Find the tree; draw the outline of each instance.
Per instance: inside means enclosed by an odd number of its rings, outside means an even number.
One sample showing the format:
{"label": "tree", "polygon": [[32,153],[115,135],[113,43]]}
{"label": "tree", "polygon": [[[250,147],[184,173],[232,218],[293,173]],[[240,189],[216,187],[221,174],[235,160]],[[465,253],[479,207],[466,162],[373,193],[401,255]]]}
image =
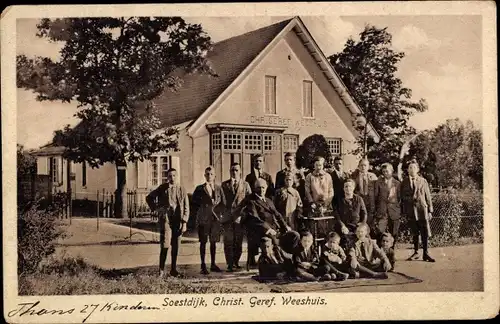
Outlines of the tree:
{"label": "tree", "polygon": [[314,134],[304,139],[304,141],[299,146],[296,153],[296,164],[297,168],[304,168],[312,170],[313,168],[313,161],[316,156],[322,156],[326,161],[330,161],[331,154],[329,150],[328,144],[324,136],[318,134]]}
{"label": "tree", "polygon": [[[402,81],[395,74],[397,70],[397,65],[404,57],[404,52],[397,52],[392,49],[392,35],[384,28],[378,28],[368,25],[360,35],[359,42],[349,38],[342,52],[330,56],[329,60],[345,85],[364,113],[354,115],[354,125],[360,134],[357,139],[358,147],[354,153],[369,157],[375,166],[387,161],[397,165],[399,157],[399,150],[406,138],[416,133],[408,124],[409,117],[415,113],[427,110],[427,104],[423,98],[416,102],[410,101],[412,94],[411,89],[404,87]],[[375,143],[368,135],[368,122],[376,129],[381,138],[379,143]]]}
{"label": "tree", "polygon": [[66,147],[63,157],[75,162],[86,162],[94,168],[110,162],[115,164],[117,174],[116,215],[123,218],[124,213],[126,174],[125,165],[129,162],[143,161],[159,151],[177,150],[177,129],[169,128],[159,131],[161,126],[153,101],[166,89],[175,90],[181,86],[181,71],[214,74],[205,56],[212,46],[210,38],[198,24],[189,24],[179,17],[152,18],[148,17],[116,18],[88,18],[42,19],[37,26],[39,36],[55,42],[64,42],[60,61],[53,61],[49,58],[38,57],[33,60],[22,55],[17,57],[17,86],[35,91],[39,100],[77,101],[79,109],[76,115],[82,122],[75,128],[66,127],[55,133],[54,142]]}
{"label": "tree", "polygon": [[483,167],[482,135],[481,131],[475,128],[470,120],[464,123],[457,119],[449,119],[444,123],[431,130],[426,131],[418,135],[411,144],[408,154],[404,159],[404,163],[413,157],[419,162],[422,175],[435,186],[453,187],[462,189],[468,187],[473,187],[482,188]]}

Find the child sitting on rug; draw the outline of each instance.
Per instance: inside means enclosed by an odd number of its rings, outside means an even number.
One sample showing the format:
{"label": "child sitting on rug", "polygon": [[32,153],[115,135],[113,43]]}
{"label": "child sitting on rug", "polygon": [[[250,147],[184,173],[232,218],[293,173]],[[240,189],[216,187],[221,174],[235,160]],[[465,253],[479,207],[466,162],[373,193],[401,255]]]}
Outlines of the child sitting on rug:
{"label": "child sitting on rug", "polygon": [[274,253],[274,248],[272,240],[268,237],[263,237],[261,241],[261,254],[258,260],[259,279],[263,281],[269,281],[278,279],[282,279],[285,277],[286,273],[285,265],[283,259],[278,255]]}
{"label": "child sitting on rug", "polygon": [[331,279],[331,276],[327,276],[327,271],[325,266],[319,264],[319,259],[317,254],[313,247],[313,237],[310,231],[305,231],[300,233],[300,243],[293,255],[293,263],[295,270],[295,275],[299,281],[310,281],[327,280]]}
{"label": "child sitting on rug", "polygon": [[350,262],[350,269],[349,271],[352,277],[359,278],[361,274],[366,277],[382,279],[388,278],[387,273],[385,273],[391,269],[391,265],[389,260],[385,254],[378,246],[375,241],[369,237],[369,226],[365,223],[359,223],[356,230],[356,241],[350,250],[349,254],[351,259]]}
{"label": "child sitting on rug", "polygon": [[388,271],[393,271],[395,266],[395,253],[393,248],[394,240],[393,236],[389,233],[388,234],[387,232],[382,234],[381,239],[381,248],[389,260],[389,261],[391,265],[391,269]]}
{"label": "child sitting on rug", "polygon": [[320,258],[321,260],[321,264],[325,265],[328,269],[328,276],[330,276],[332,280],[338,279],[339,280],[346,280],[350,274],[340,271],[347,268],[347,264],[346,263],[347,257],[343,249],[340,245],[341,238],[339,234],[334,232],[330,232],[327,236],[327,240],[323,248],[322,254]]}

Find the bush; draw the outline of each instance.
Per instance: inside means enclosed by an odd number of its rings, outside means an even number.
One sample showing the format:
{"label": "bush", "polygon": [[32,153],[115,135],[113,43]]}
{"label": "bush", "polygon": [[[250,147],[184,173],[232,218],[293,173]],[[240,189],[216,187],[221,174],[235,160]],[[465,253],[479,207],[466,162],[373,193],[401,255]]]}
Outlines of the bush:
{"label": "bush", "polygon": [[297,168],[313,169],[313,161],[316,156],[322,156],[327,163],[331,158],[331,154],[329,150],[328,144],[324,136],[315,134],[304,139],[302,143],[298,148],[296,154],[296,164]]}
{"label": "bush", "polygon": [[63,235],[63,231],[59,226],[58,216],[61,214],[64,204],[62,203],[63,197],[55,195],[52,203],[44,203],[44,207],[41,202],[35,203],[23,210],[18,212],[17,232],[18,244],[18,274],[20,275],[36,271],[41,261],[55,252],[55,241]]}
{"label": "bush", "polygon": [[[443,246],[458,245],[474,243],[479,243],[483,241],[483,198],[481,192],[467,192],[467,193],[451,190],[441,192],[432,196],[434,208],[433,218],[430,221],[432,235],[429,241],[430,246]],[[401,227],[400,243],[411,243],[412,239],[407,219],[403,217]]]}

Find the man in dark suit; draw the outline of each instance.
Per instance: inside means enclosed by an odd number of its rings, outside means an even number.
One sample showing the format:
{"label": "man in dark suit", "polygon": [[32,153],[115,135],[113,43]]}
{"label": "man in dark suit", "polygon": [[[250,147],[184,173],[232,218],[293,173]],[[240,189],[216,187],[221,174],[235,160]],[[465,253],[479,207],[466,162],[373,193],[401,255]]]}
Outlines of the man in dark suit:
{"label": "man in dark suit", "polygon": [[248,248],[248,260],[247,267],[256,267],[256,262],[255,258],[258,253],[258,249],[261,238],[265,236],[269,237],[273,242],[276,254],[281,254],[278,243],[277,237],[280,232],[283,233],[289,230],[283,217],[276,209],[272,200],[264,195],[267,189],[267,183],[263,178],[258,178],[254,185],[254,192],[250,197],[247,204],[244,222],[247,230]]}
{"label": "man in dark suit", "polygon": [[288,152],[287,152],[284,159],[285,161],[285,168],[277,172],[276,177],[275,190],[276,192],[281,188],[285,186],[285,176],[287,172],[291,172],[294,176],[295,178],[295,174],[299,172],[295,165],[295,157],[294,153]]}
{"label": "man in dark suit", "polygon": [[364,158],[359,161],[358,168],[351,174],[351,178],[355,181],[356,186],[355,189],[355,193],[363,198],[367,212],[367,219],[366,221],[372,231],[370,231],[373,235],[375,232],[373,224],[374,202],[374,184],[378,177],[373,173],[369,172],[370,166],[368,159]]}
{"label": "man in dark suit", "polygon": [[344,191],[343,189],[344,183],[349,177],[348,173],[343,171],[343,159],[339,156],[335,156],[333,163],[333,167],[330,173],[332,180],[334,192],[334,197],[332,201],[332,207],[335,211],[335,206],[340,202],[344,195]]}
{"label": "man in dark suit", "polygon": [[215,260],[216,256],[216,243],[220,241],[221,231],[221,218],[225,208],[225,198],[221,187],[215,184],[215,169],[210,166],[205,169],[205,175],[206,183],[197,186],[192,197],[193,212],[196,217],[196,222],[198,229],[198,233],[200,244],[201,272],[203,274],[209,273],[205,263],[206,243],[210,241],[210,247],[211,265],[210,270],[214,272],[220,272],[221,270],[216,264]]}
{"label": "man in dark suit", "polygon": [[384,163],[381,168],[383,176],[376,181],[374,185],[374,192],[375,220],[374,224],[377,231],[377,239],[380,244],[381,235],[387,231],[391,233],[394,239],[394,243],[396,242],[399,235],[399,230],[401,214],[401,185],[399,181],[393,177],[393,166],[389,163]]}
{"label": "man in dark suit", "polygon": [[264,156],[261,154],[257,154],[253,156],[253,168],[251,172],[246,176],[245,180],[250,186],[253,190],[257,179],[261,178],[265,180],[267,185],[267,189],[265,193],[266,197],[273,199],[275,193],[274,184],[271,176],[267,173],[263,171],[264,160]]}
{"label": "man in dark suit", "polygon": [[419,258],[418,250],[419,246],[419,235],[422,239],[423,251],[423,260],[429,262],[436,262],[428,253],[428,239],[431,234],[429,221],[432,217],[433,207],[429,186],[425,178],[418,175],[419,167],[417,161],[413,160],[408,163],[408,177],[402,180],[401,189],[401,195],[404,214],[407,218],[413,234],[414,253],[410,256],[408,260],[415,260]]}
{"label": "man in dark suit", "polygon": [[241,178],[241,167],[239,163],[232,163],[230,170],[230,179],[223,182],[221,186],[223,191],[226,202],[226,208],[221,220],[224,232],[224,251],[229,273],[236,269],[240,269],[239,262],[242,252],[242,247],[244,232],[241,223],[242,208],[244,207],[245,200],[251,193],[251,189],[248,183]]}
{"label": "man in dark suit", "polygon": [[178,272],[176,268],[178,251],[182,234],[186,231],[187,225],[186,225],[189,218],[189,200],[186,192],[183,187],[176,182],[177,172],[173,167],[167,171],[167,182],[161,185],[146,197],[146,201],[152,212],[157,214],[160,236],[160,260],[159,265],[160,271],[160,277],[163,277],[165,265],[169,247],[171,246],[171,269],[170,273],[173,277],[178,276]]}

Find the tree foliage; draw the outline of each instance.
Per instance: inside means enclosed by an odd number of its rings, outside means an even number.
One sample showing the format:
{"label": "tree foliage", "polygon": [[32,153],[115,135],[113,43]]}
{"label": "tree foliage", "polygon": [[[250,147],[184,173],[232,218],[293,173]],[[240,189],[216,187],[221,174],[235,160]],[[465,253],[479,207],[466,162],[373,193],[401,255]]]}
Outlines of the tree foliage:
{"label": "tree foliage", "polygon": [[464,123],[457,119],[449,119],[444,123],[429,131],[424,132],[417,137],[410,145],[409,153],[404,159],[416,158],[419,162],[421,166],[421,173],[429,180],[434,179],[434,185],[446,187],[465,188],[469,187],[482,188],[483,180],[483,161],[482,134],[480,130],[476,129],[470,120]]}
{"label": "tree foliage", "polygon": [[322,156],[326,161],[330,161],[331,154],[329,150],[328,144],[324,136],[318,134],[314,134],[304,139],[304,140],[299,146],[296,153],[296,166],[299,168],[303,168],[311,170],[313,169],[313,161],[316,156]]}
{"label": "tree foliage", "polygon": [[[169,127],[160,132],[161,124],[153,101],[166,89],[175,90],[182,86],[182,72],[214,74],[205,56],[212,46],[210,38],[198,24],[189,24],[179,17],[164,17],[158,18],[142,17],[116,18],[82,18],[42,19],[37,26],[39,36],[54,42],[65,42],[57,62],[45,57],[28,58],[22,55],[17,57],[17,87],[33,90],[38,95],[37,100],[59,100],[64,102],[77,101],[79,109],[76,115],[82,122],[75,128],[67,127],[56,132],[53,142],[66,147],[64,157],[77,162],[85,161],[95,168],[109,161],[121,167],[128,162],[147,159],[155,152],[177,150],[177,130]],[[123,194],[125,175],[118,172],[118,193]],[[117,198],[117,205],[122,202]]]}
{"label": "tree foliage", "polygon": [[[415,113],[427,110],[427,104],[425,100],[411,101],[412,95],[411,89],[404,87],[401,79],[396,76],[397,66],[405,54],[392,49],[392,37],[386,28],[379,28],[368,25],[360,34],[360,41],[355,41],[351,38],[347,41],[342,52],[330,56],[329,60],[347,88],[362,110],[363,114],[358,114],[354,119],[362,118],[366,121],[362,123],[355,122],[354,126],[359,132],[358,149],[353,153],[367,155],[375,166],[385,162],[398,163],[399,150],[407,137],[415,133],[414,129],[408,125],[408,119]],[[374,127],[381,137],[380,142],[376,144],[368,135],[368,122]],[[367,152],[363,152],[366,144]]]}

